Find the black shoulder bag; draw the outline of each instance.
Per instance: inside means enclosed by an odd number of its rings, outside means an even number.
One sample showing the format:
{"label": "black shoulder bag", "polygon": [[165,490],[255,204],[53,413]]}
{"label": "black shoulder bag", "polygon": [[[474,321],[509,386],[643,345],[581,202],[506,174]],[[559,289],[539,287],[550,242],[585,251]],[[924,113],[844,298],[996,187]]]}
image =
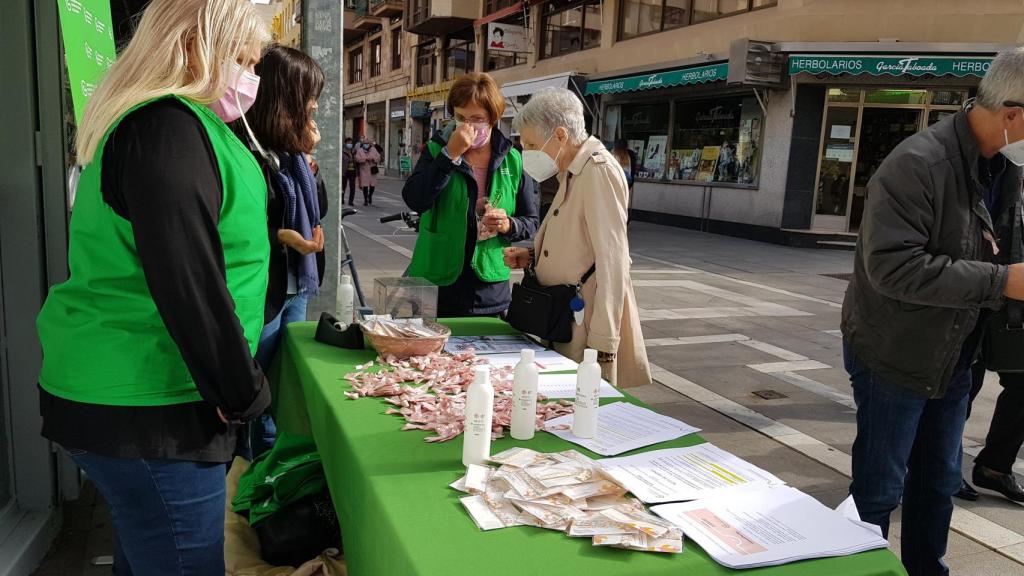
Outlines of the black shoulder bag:
{"label": "black shoulder bag", "polygon": [[[987,369],[996,372],[1024,372],[1024,302],[1008,299],[1003,307],[993,313],[990,318],[984,342],[984,356]],[[1010,264],[1020,263],[1022,259],[1021,206],[1018,202],[1013,208],[1012,242],[1010,252]]]}
{"label": "black shoulder bag", "polygon": [[576,285],[567,284],[548,286],[543,286],[538,280],[532,263],[525,271],[523,280],[513,286],[510,306],[507,313],[507,320],[510,325],[520,331],[554,343],[569,343],[572,339],[572,327],[574,320],[574,311],[571,306],[573,299],[579,296],[582,286],[592,277],[596,270],[596,265],[592,266]]}

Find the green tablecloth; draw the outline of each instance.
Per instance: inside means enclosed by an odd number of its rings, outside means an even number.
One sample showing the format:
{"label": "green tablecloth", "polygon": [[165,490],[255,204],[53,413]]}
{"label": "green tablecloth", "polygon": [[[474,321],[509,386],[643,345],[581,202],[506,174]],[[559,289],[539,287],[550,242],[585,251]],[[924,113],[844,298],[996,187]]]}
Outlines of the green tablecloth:
{"label": "green tablecloth", "polygon": [[[284,346],[272,380],[275,384],[275,411],[279,430],[312,433],[321,454],[332,496],[341,522],[346,559],[352,576],[521,576],[547,574],[586,576],[719,575],[734,572],[713,562],[695,543],[687,540],[684,554],[670,555],[594,547],[589,538],[571,538],[561,533],[530,527],[517,527],[485,532],[479,530],[458,501],[461,494],[447,487],[463,473],[460,440],[437,444],[424,443],[425,431],[401,431],[402,417],[382,414],[388,405],[380,398],[347,399],[342,393],[350,388],[343,375],[376,356],[372,350],[351,351],[320,344],[313,339],[315,323],[300,323],[287,326]],[[906,573],[889,550],[878,550],[847,557],[809,561],[745,572],[759,576],[814,576],[897,575]],[[546,452],[575,448],[593,457],[600,457],[550,434],[539,432],[532,441],[518,441],[507,437],[494,443],[494,453],[516,445]],[[456,335],[494,335],[512,332],[504,322],[488,319],[465,319],[446,322]],[[696,434],[646,449],[687,446],[703,442]],[[627,395],[626,400],[641,404]]]}

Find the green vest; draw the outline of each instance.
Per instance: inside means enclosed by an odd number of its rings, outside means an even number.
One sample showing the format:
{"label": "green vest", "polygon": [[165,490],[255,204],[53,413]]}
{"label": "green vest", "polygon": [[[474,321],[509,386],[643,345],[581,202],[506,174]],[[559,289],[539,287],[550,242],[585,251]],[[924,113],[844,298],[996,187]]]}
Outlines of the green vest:
{"label": "green vest", "polygon": [[[148,289],[134,241],[131,223],[117,215],[103,200],[100,187],[104,144],[124,115],[108,129],[91,163],[82,170],[70,227],[69,260],[70,278],[51,289],[36,323],[45,358],[39,382],[50,394],[73,401],[116,406],[157,406],[194,402],[201,398],[178,349],[164,325]],[[179,98],[199,119],[209,139],[219,168],[223,193],[218,229],[223,249],[227,286],[235,305],[235,312],[253,353],[256,349],[263,323],[263,310],[268,278],[269,247],[266,210],[267,189],[263,174],[250,151],[208,107]]]}
{"label": "green vest", "polygon": [[[465,176],[453,173],[432,208],[422,214],[419,233],[410,266],[407,272],[408,276],[425,278],[437,286],[449,286],[457,280],[463,270],[466,238],[468,227],[469,200]],[[522,175],[520,153],[512,147],[491,179],[490,203],[493,207],[504,209],[511,217],[515,212],[516,200]],[[511,243],[500,235],[476,244],[470,265],[479,279],[486,282],[496,282],[507,281],[510,277],[510,270],[504,263],[503,249]],[[430,140],[427,148],[434,159],[442,152],[442,145]]]}

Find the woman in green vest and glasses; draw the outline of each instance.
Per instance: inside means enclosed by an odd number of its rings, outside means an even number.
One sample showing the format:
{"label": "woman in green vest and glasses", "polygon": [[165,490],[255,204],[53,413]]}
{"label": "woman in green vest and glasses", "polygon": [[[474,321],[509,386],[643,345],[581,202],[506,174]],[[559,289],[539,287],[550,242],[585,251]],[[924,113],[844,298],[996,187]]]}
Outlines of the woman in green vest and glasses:
{"label": "woman in green vest and glasses", "polygon": [[240,117],[255,98],[260,78],[252,73],[267,35],[260,19],[247,0],[153,0],[143,13],[135,35],[92,95],[78,130],[77,151],[83,168],[70,225],[69,280],[52,288],[37,321],[45,361],[39,378],[44,436],[66,448],[110,505],[117,541],[113,574],[224,575],[225,462],[231,459],[238,424],[262,413],[271,402],[267,382],[253,358],[263,322],[269,253],[265,180],[249,149],[225,124]]}
{"label": "woman in green vest and glasses", "polygon": [[523,172],[520,153],[495,126],[504,114],[504,97],[494,80],[487,74],[471,73],[457,79],[448,93],[447,106],[455,120],[444,132],[433,135],[403,189],[403,197],[409,208],[422,214],[417,242],[407,276],[424,278],[439,286],[438,315],[442,317],[491,316],[503,314],[510,304],[509,269],[504,262],[502,250],[513,243],[531,239],[539,224],[536,183]]}

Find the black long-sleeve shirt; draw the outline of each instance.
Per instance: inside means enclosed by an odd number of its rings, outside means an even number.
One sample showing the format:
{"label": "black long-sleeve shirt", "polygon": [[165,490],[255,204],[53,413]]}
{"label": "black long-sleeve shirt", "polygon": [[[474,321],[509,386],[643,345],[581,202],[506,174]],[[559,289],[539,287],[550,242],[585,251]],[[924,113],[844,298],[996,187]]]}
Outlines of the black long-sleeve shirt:
{"label": "black long-sleeve shirt", "polygon": [[[477,184],[470,167],[464,160],[458,166],[442,152],[435,158],[425,151],[403,187],[403,199],[412,210],[422,213],[431,208],[452,177],[462,173],[470,201],[467,213],[467,235],[462,273],[451,286],[438,287],[438,315],[446,317],[495,315],[506,311],[512,298],[508,281],[491,283],[480,280],[471,266],[477,236],[476,213]],[[502,237],[513,243],[528,240],[533,237],[539,227],[539,201],[536,181],[523,172],[517,193],[515,213],[509,215],[510,231]],[[495,128],[492,132],[492,154],[488,172],[488,186],[512,147],[511,142]],[[433,139],[444,147],[445,143],[440,135],[435,135]]]}
{"label": "black long-sleeve shirt", "polygon": [[105,144],[102,162],[102,196],[113,212],[131,223],[137,252],[151,296],[204,401],[167,406],[125,407],[80,403],[56,397],[41,389],[41,408],[44,420],[43,435],[69,448],[76,448],[114,457],[176,459],[215,462],[229,462],[235,445],[234,426],[222,424],[216,413],[218,407],[230,420],[246,420],[261,414],[271,403],[268,383],[251,354],[226,284],[224,256],[218,229],[223,193],[217,161],[208,138],[198,118],[178,100],[165,99],[139,109],[125,117]]}

